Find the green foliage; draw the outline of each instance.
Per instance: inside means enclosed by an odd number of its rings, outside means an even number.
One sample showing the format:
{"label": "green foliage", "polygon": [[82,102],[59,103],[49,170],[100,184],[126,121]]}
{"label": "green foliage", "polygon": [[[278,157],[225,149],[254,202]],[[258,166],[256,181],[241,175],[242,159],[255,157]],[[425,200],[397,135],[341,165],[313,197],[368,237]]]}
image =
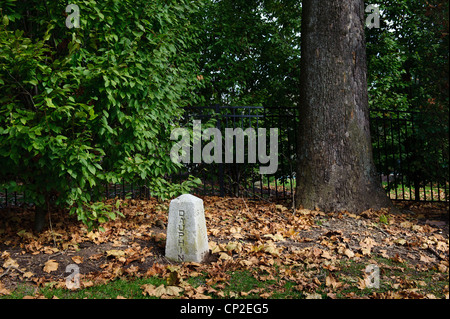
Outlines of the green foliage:
{"label": "green foliage", "polygon": [[379,218],[380,223],[387,225],[389,224],[389,217],[387,215],[381,214]]}
{"label": "green foliage", "polygon": [[[198,8],[200,1],[103,1],[85,0],[75,2],[80,8],[80,28],[69,29],[65,25],[65,1],[9,1],[2,1],[0,39],[0,181],[8,191],[24,191],[27,198],[40,206],[56,205],[68,207],[89,227],[116,217],[111,209],[96,202],[102,193],[103,185],[121,181],[146,183],[155,194],[166,197],[175,193],[176,187],[165,180],[179,169],[179,165],[171,162],[169,154],[171,146],[170,129],[182,114],[182,107],[196,102],[192,93],[200,83],[196,77],[195,54],[187,52],[187,48],[195,44],[197,31],[190,21],[190,17]],[[190,180],[177,190],[184,191],[194,183]]]}
{"label": "green foliage", "polygon": [[201,71],[205,84],[200,92],[205,101],[205,105],[219,104],[224,105],[263,105],[267,107],[283,107],[296,105],[298,96],[299,61],[300,55],[300,27],[301,5],[300,1],[256,0],[220,0],[218,1],[208,1],[205,9],[200,12],[197,19],[202,27],[199,63]]}
{"label": "green foliage", "polygon": [[383,150],[375,150],[383,157],[390,152],[389,148],[401,150],[402,158],[397,158],[398,162],[389,164],[389,169],[378,167],[379,171],[387,175],[393,171],[401,173],[418,188],[431,181],[443,184],[448,181],[449,157],[449,133],[448,129],[449,113],[449,30],[449,2],[440,0],[402,0],[390,1],[380,0],[370,2],[379,6],[381,14],[381,28],[367,29],[368,77],[370,108],[417,112],[409,121],[397,126],[379,127],[381,131],[395,130],[396,139],[392,138],[392,133],[380,137],[387,142]]}

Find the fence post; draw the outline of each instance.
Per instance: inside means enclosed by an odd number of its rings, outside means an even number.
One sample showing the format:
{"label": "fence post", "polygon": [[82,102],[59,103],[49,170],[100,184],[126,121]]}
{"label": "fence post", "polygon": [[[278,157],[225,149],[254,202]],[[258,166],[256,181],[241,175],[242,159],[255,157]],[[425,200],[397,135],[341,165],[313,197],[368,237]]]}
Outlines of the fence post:
{"label": "fence post", "polygon": [[[224,170],[223,161],[218,162],[218,172],[220,197],[224,197],[225,193],[224,186]],[[217,120],[216,127],[220,132],[221,130],[221,120],[220,107],[219,103],[214,105],[214,109],[216,116]]]}

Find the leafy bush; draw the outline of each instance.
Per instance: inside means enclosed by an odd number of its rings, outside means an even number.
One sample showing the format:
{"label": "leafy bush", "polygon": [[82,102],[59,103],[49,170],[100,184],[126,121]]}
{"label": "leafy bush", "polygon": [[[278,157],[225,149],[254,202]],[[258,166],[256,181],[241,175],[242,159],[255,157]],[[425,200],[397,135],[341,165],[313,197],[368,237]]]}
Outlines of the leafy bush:
{"label": "leafy bush", "polygon": [[[8,0],[2,3],[0,35],[0,183],[9,191],[21,191],[36,204],[39,213],[54,205],[67,207],[91,228],[116,216],[111,208],[99,205],[96,201],[100,199],[104,184],[117,183],[123,179],[128,182],[146,182],[157,195],[164,196],[161,185],[167,185],[166,178],[178,170],[179,166],[170,160],[170,130],[182,113],[182,107],[194,102],[195,98],[190,92],[200,83],[195,74],[195,55],[185,53],[187,48],[195,42],[196,29],[189,23],[189,16],[197,10],[199,1],[151,1],[141,0],[101,1],[87,0],[77,1],[80,11],[80,28],[66,28],[65,0],[48,2]],[[196,181],[191,179],[177,189],[181,192]],[[170,193],[174,195],[176,186],[171,186]]]}

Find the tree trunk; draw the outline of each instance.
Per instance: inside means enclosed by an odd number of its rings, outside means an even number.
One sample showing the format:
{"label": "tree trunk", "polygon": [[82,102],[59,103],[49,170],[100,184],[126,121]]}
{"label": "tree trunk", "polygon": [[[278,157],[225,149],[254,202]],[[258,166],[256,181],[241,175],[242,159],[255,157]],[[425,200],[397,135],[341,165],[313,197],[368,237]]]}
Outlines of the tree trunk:
{"label": "tree trunk", "polygon": [[299,134],[296,201],[297,205],[311,209],[318,208],[324,211],[348,211],[358,213],[370,208],[378,209],[392,205],[379,181],[373,161],[369,124],[368,99],[366,76],[367,71],[364,30],[364,0],[303,0],[302,36],[300,121]]}
{"label": "tree trunk", "polygon": [[43,230],[46,225],[46,221],[47,209],[41,206],[36,206],[35,211],[34,227],[34,231],[37,233],[39,233]]}

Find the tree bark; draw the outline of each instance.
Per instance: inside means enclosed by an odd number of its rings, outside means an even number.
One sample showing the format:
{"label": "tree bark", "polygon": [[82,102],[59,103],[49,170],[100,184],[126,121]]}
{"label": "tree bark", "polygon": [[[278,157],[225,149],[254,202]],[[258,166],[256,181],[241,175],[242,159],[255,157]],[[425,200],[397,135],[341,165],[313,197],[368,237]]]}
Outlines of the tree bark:
{"label": "tree bark", "polygon": [[378,178],[373,160],[369,123],[366,53],[364,30],[364,0],[304,0],[303,4],[301,61],[300,104],[300,119],[299,134],[296,200],[297,205],[311,209],[318,208],[324,211],[348,211],[358,213],[371,208],[377,209],[390,206],[391,202],[382,188]]}
{"label": "tree bark", "polygon": [[35,209],[34,229],[35,232],[38,233],[42,232],[47,223],[46,221],[47,209],[41,206],[37,206]]}

